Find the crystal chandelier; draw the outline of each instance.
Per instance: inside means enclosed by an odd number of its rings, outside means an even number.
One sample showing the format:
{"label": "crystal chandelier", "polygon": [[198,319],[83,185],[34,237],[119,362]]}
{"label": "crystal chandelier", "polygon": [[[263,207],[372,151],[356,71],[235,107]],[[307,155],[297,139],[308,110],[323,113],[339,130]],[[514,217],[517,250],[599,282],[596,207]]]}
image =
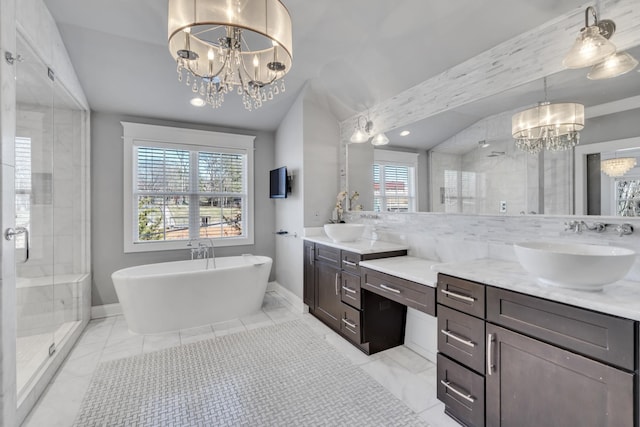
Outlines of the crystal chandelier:
{"label": "crystal chandelier", "polygon": [[[579,143],[579,131],[584,128],[584,105],[575,103],[559,103],[553,104],[546,101],[540,103],[535,107],[516,113],[512,118],[512,135],[515,140],[516,147],[531,154],[537,154],[543,149],[554,151],[571,149]],[[544,78],[545,100],[547,99],[547,84]]]}
{"label": "crystal chandelier", "polygon": [[169,49],[177,64],[178,81],[184,82],[208,104],[215,108],[220,107],[224,101],[225,95],[234,91],[243,98],[244,107],[248,110],[260,108],[264,103],[285,90],[284,75],[290,70],[292,63],[292,27],[289,12],[279,0],[169,0],[168,39]]}
{"label": "crystal chandelier", "polygon": [[601,171],[610,177],[620,177],[624,175],[636,166],[636,158],[630,157],[625,157],[623,158],[615,158],[603,160],[601,162]]}

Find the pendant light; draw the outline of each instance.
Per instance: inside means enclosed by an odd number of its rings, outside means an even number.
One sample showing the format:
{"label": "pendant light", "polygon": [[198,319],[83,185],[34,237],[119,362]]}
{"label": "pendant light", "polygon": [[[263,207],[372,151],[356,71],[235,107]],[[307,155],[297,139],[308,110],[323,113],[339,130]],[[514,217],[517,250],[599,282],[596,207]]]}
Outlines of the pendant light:
{"label": "pendant light", "polygon": [[579,131],[584,128],[584,105],[575,103],[557,103],[553,104],[547,101],[547,81],[544,77],[545,101],[540,103],[535,107],[516,113],[512,118],[512,134],[518,148],[531,154],[537,154],[543,149],[557,151],[570,149],[579,143]]}
{"label": "pendant light", "polygon": [[632,157],[623,157],[619,158],[615,158],[603,160],[601,162],[601,171],[610,177],[619,177],[623,176],[632,169],[636,166],[636,158]]}

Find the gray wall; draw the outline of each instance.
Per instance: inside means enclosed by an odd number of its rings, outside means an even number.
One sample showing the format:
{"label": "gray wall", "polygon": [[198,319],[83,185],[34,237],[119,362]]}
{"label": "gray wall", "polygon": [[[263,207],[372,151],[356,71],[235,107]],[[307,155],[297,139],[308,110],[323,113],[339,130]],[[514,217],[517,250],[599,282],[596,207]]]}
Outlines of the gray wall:
{"label": "gray wall", "polygon": [[[255,135],[255,169],[254,173],[255,189],[255,244],[251,246],[227,247],[216,249],[216,256],[228,256],[250,253],[263,255],[275,258],[275,241],[274,234],[275,212],[274,201],[268,198],[268,171],[274,167],[274,151],[275,141],[273,132],[259,132],[215,127],[106,113],[93,112],[91,118],[91,160],[92,266],[93,273],[92,294],[92,306],[118,302],[110,276],[116,270],[130,266],[187,259],[189,255],[187,250],[131,253],[123,253],[123,150],[121,121],[126,121],[149,124]],[[275,277],[273,269],[270,280]]]}
{"label": "gray wall", "polygon": [[[276,228],[288,231],[289,235],[276,237],[276,263],[274,264],[278,283],[298,296],[302,297],[302,258],[303,250],[302,245],[303,223],[304,197],[303,184],[306,179],[306,170],[303,172],[303,104],[304,92],[303,90],[282,121],[276,132],[276,141],[275,158],[277,167],[286,166],[289,174],[293,176],[292,191],[287,198],[275,200],[275,222]],[[297,233],[298,237],[290,237]]]}
{"label": "gray wall", "polygon": [[614,114],[587,119],[584,128],[581,133],[580,145],[637,137],[640,133],[640,109],[627,110],[629,111],[618,112]]}
{"label": "gray wall", "polygon": [[[338,180],[339,128],[337,120],[330,112],[322,95],[309,86],[306,86],[281,123],[276,133],[276,166],[287,166],[294,179],[292,192],[288,198],[276,200],[276,228],[289,231],[288,237],[278,236],[276,242],[276,275],[278,283],[302,299],[303,293],[303,245],[301,237],[304,227],[318,227],[328,222],[336,201],[339,184]],[[291,237],[295,232],[298,237]]]}

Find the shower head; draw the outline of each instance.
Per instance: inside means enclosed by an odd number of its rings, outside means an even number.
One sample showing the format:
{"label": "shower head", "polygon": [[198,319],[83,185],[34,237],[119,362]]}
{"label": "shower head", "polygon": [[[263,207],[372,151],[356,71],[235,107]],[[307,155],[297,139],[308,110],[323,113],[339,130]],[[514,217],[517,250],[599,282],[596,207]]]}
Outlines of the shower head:
{"label": "shower head", "polygon": [[491,153],[486,156],[489,157],[500,157],[505,155],[506,153],[503,151],[492,151]]}

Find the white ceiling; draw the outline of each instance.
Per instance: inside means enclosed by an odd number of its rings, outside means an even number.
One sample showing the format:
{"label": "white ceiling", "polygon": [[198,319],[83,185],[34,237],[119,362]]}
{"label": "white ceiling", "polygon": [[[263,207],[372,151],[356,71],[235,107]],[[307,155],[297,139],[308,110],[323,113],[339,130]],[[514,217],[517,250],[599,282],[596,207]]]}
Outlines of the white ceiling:
{"label": "white ceiling", "polygon": [[582,5],[584,0],[458,0],[454,1],[400,0],[284,0],[293,20],[294,63],[286,78],[287,91],[254,112],[245,111],[237,95],[228,96],[221,109],[190,107],[191,91],[177,80],[175,64],[167,48],[167,0],[44,0],[56,21],[92,110],[255,130],[275,130],[307,80],[324,90],[333,113],[342,120],[417,84],[502,42]]}

